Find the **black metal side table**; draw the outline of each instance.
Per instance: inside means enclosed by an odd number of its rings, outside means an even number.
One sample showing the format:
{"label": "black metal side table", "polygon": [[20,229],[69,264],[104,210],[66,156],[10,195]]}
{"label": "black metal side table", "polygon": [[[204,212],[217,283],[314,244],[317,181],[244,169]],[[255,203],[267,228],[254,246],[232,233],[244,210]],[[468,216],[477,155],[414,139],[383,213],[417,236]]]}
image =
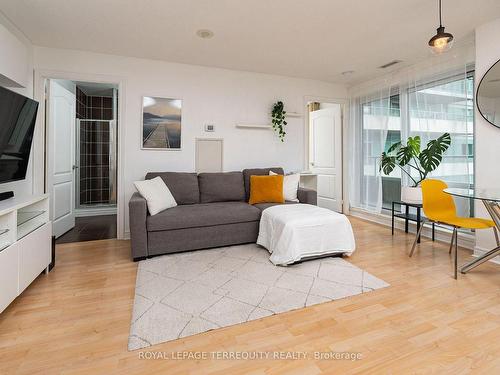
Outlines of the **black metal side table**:
{"label": "black metal side table", "polygon": [[[421,212],[422,208],[422,204],[416,203],[412,203],[400,201],[392,201],[392,235],[394,235],[395,217],[401,218],[405,220],[405,233],[408,233],[409,221],[416,222],[417,228],[417,234],[419,230],[422,220]],[[395,205],[405,206],[405,213],[395,213]],[[435,239],[435,225],[436,224],[432,223],[432,241],[436,240]],[[416,208],[417,213],[416,215],[409,212],[410,207]],[[420,235],[416,242],[420,243]]]}

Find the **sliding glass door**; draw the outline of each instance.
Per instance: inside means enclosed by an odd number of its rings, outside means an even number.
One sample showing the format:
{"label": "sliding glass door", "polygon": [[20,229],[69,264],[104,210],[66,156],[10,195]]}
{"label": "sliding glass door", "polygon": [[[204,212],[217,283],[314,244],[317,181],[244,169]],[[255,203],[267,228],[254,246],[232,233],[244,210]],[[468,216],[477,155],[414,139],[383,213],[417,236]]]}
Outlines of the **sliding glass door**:
{"label": "sliding glass door", "polygon": [[[473,92],[473,72],[469,71],[465,74],[449,76],[421,84],[413,84],[399,87],[378,98],[368,97],[358,102],[359,121],[355,121],[355,126],[360,126],[360,150],[362,155],[359,161],[361,165],[355,166],[360,187],[356,189],[358,196],[351,199],[355,206],[377,212],[390,209],[392,202],[400,199],[401,185],[409,185],[408,177],[397,168],[388,176],[381,176],[379,169],[379,159],[382,152],[387,151],[390,146],[401,139],[405,141],[408,136],[421,136],[422,149],[431,140],[446,132],[451,133],[452,143],[441,164],[430,176],[444,180],[451,186],[468,188],[473,186],[474,181]],[[471,207],[466,201],[458,207],[461,214],[470,215]],[[408,173],[415,173],[408,168]]]}
{"label": "sliding glass door", "polygon": [[392,143],[401,140],[401,120],[400,97],[398,93],[389,97],[373,100],[363,103],[361,107],[362,115],[362,155],[361,195],[359,201],[363,208],[371,210],[381,206],[381,208],[389,208],[393,198],[400,195],[401,177],[401,172],[396,169],[388,176],[380,177],[379,168],[379,161],[381,153],[389,148]]}
{"label": "sliding glass door", "polygon": [[[451,77],[414,88],[408,90],[409,116],[409,136],[420,135],[423,147],[431,140],[446,132],[450,133],[452,142],[439,167],[430,175],[434,178],[444,180],[450,187],[473,188],[474,180],[474,126],[473,88],[474,84],[472,71],[467,74]],[[471,213],[472,205],[465,200],[457,200],[458,210],[460,214],[467,216]]]}

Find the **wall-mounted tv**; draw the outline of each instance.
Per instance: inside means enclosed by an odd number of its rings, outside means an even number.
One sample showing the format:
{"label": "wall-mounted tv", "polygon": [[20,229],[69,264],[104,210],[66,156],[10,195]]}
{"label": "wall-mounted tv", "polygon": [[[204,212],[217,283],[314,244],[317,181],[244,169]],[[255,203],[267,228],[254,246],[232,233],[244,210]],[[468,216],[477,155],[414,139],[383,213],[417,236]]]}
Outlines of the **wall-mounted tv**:
{"label": "wall-mounted tv", "polygon": [[25,178],[28,164],[34,129],[38,107],[38,102],[0,86],[0,183],[21,180]]}

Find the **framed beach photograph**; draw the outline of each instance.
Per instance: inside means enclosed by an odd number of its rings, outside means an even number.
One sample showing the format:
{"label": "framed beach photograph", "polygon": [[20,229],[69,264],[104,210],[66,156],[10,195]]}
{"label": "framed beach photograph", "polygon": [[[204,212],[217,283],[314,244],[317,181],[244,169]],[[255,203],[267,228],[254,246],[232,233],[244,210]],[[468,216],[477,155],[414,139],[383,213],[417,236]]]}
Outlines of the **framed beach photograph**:
{"label": "framed beach photograph", "polygon": [[181,150],[181,139],[182,127],[181,123],[182,101],[181,99],[164,98],[144,96],[142,106],[142,149],[161,150]]}

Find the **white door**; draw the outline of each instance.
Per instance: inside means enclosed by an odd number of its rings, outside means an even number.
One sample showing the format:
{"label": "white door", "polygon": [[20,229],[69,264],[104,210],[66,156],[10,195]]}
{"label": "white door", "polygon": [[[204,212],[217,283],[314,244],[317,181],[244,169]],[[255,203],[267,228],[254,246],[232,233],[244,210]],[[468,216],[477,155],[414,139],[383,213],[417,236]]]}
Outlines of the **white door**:
{"label": "white door", "polygon": [[75,158],[75,136],[76,116],[75,111],[76,101],[75,94],[54,80],[49,80],[48,97],[49,102],[47,134],[47,190],[50,195],[50,216],[53,223],[53,235],[57,238],[75,226],[75,216],[74,212],[75,204],[74,194],[75,190],[74,164]]}
{"label": "white door", "polygon": [[309,113],[309,169],[317,175],[318,206],[328,208],[338,212],[342,212],[342,122],[341,107],[339,103],[333,106],[315,111]]}

